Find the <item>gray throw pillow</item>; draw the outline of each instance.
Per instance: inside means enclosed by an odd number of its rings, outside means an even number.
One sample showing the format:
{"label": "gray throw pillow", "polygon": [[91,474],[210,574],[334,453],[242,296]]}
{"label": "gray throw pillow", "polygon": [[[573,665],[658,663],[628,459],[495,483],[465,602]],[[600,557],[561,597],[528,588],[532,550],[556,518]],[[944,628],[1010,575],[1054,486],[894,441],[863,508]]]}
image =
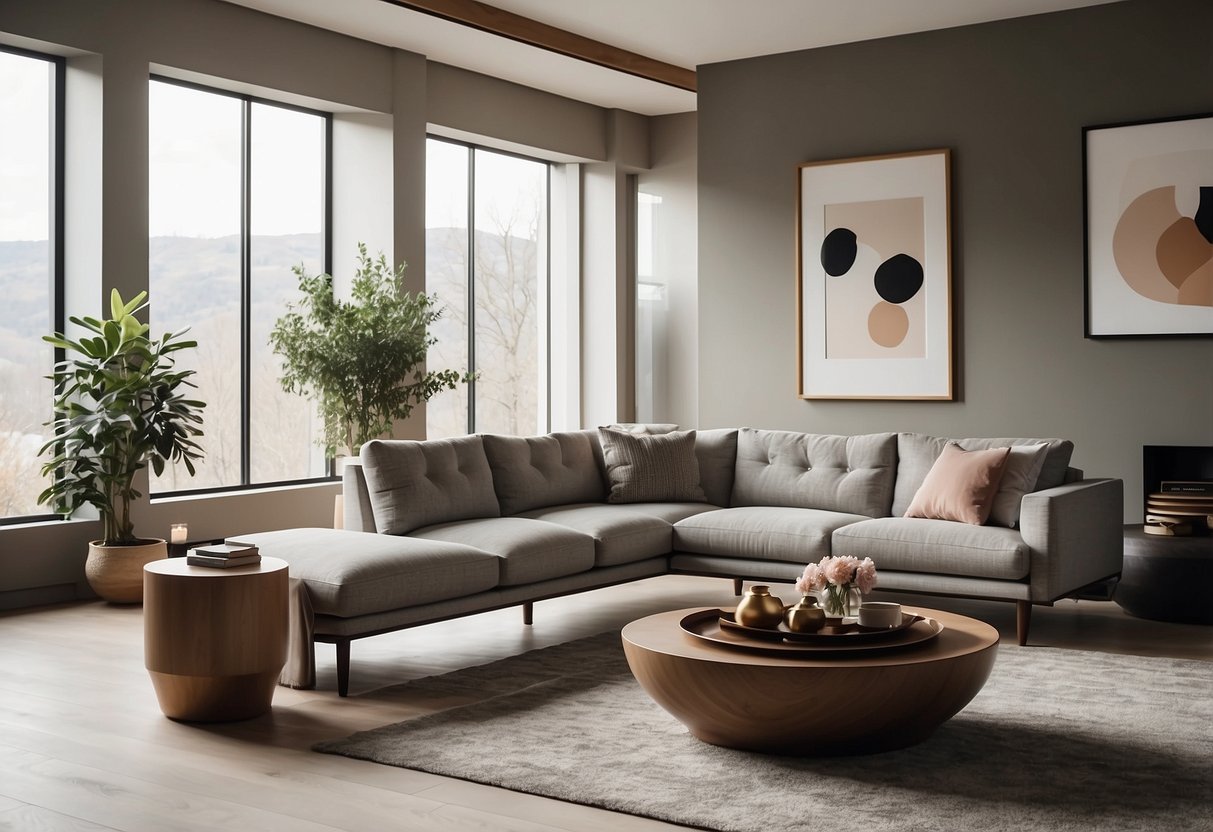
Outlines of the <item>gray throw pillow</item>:
{"label": "gray throw pillow", "polygon": [[1010,445],[1010,451],[1001,481],[990,512],[989,524],[1015,528],[1018,523],[1022,499],[1025,494],[1034,491],[1050,447],[1046,442],[1032,445]]}
{"label": "gray throw pillow", "polygon": [[657,502],[707,502],[700,482],[699,465],[695,452],[696,432],[692,430],[652,435],[636,434],[600,426],[598,433],[603,452],[609,491],[606,501],[614,503]]}

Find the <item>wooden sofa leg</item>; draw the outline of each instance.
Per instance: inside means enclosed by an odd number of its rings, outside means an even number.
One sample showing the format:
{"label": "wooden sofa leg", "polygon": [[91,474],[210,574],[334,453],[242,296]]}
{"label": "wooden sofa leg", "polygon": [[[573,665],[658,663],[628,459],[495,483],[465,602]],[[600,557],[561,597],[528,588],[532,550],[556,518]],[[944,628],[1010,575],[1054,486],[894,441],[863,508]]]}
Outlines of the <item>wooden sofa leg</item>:
{"label": "wooden sofa leg", "polygon": [[1016,600],[1016,619],[1017,641],[1019,646],[1026,646],[1032,611],[1032,605],[1029,601]]}
{"label": "wooden sofa leg", "polygon": [[348,697],[350,668],[350,639],[342,639],[335,642],[338,684],[338,692],[340,697]]}
{"label": "wooden sofa leg", "polygon": [[736,597],[741,597],[743,593],[743,580],[739,578],[733,578],[733,592]]}
{"label": "wooden sofa leg", "polygon": [[526,602],[522,605],[523,619],[523,624],[529,626],[533,624],[533,602]]}

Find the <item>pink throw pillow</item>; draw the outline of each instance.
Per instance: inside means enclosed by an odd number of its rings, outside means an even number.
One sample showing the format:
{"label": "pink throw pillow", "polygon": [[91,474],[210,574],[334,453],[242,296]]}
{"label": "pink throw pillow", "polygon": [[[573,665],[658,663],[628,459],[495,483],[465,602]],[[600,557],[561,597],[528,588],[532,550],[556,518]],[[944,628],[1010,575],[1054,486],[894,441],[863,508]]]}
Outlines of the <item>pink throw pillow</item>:
{"label": "pink throw pillow", "polygon": [[948,443],[933,465],[903,516],[955,521],[976,525],[983,525],[989,517],[1010,452],[1010,447],[967,452],[955,443]]}

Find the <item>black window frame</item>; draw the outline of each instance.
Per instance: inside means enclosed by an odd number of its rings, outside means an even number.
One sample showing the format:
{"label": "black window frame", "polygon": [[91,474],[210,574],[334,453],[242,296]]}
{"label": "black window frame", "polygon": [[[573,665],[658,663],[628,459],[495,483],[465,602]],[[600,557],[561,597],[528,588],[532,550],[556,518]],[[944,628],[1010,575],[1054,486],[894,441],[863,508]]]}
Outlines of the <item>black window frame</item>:
{"label": "black window frame", "polygon": [[[49,63],[53,69],[51,111],[53,122],[51,133],[50,233],[51,265],[49,272],[49,286],[50,318],[55,332],[63,332],[66,326],[64,253],[65,183],[64,177],[65,167],[66,59],[62,56],[54,55],[0,43],[0,51]],[[46,513],[0,517],[0,526],[63,520],[62,514]],[[57,364],[66,358],[63,348],[54,347],[52,363]],[[52,401],[47,401],[47,413],[53,419],[57,417]]]}
{"label": "black window frame", "polygon": [[251,477],[251,379],[252,375],[251,320],[251,297],[252,287],[251,250],[252,246],[251,219],[252,146],[251,115],[253,104],[260,104],[321,117],[324,123],[323,220],[323,272],[332,274],[333,113],[157,74],[150,74],[149,82],[159,82],[241,100],[241,125],[240,312],[241,329],[240,388],[240,462],[241,484],[163,491],[149,491],[149,498],[154,500],[337,481],[333,458],[326,459],[327,474],[323,476],[253,483]]}

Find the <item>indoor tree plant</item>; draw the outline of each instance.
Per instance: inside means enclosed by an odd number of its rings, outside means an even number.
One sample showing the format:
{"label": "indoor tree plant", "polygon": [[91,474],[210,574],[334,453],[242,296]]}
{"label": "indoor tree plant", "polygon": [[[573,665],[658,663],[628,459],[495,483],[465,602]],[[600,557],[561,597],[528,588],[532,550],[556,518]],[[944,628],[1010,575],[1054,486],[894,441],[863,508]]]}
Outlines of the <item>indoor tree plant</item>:
{"label": "indoor tree plant", "polygon": [[148,338],[149,327],[134,316],[146,307],[146,291],[125,303],[116,289],[111,294],[111,319],[71,318],[71,322],[91,333],[73,341],[60,332],[43,339],[66,352],[66,358],[54,365],[56,419],[45,424],[53,426],[54,436],[39,452],[52,455],[42,468],[42,474],[51,476],[51,484],[37,497],[40,503],[51,504],[56,512],[68,516],[86,504],[98,510],[103,530],[101,539],[91,543],[85,572],[91,587],[104,599],[116,602],[141,601],[143,563],[167,555],[164,540],[136,538],[131,517],[131,503],[143,495],[134,487],[134,476],[150,461],[155,472],[161,474],[167,462],[183,462],[191,476],[203,452],[193,437],[201,435],[203,402],[185,398],[183,387],[195,387],[188,379],[195,371],[176,369],[174,352],[197,346],[195,341],[181,340],[185,331],[165,334],[158,339]]}
{"label": "indoor tree plant", "polygon": [[277,320],[269,338],[274,351],[283,358],[282,389],[316,399],[323,423],[322,442],[330,456],[358,454],[363,443],[389,433],[395,421],[407,418],[415,406],[469,378],[454,370],[427,371],[423,368],[428,349],[437,341],[429,333],[429,326],[443,314],[434,296],[403,290],[403,262],[393,271],[382,252],[376,259],[369,256],[365,244],[358,243],[358,268],[352,281],[350,301],[335,297],[330,274],[309,275],[301,265],[294,268],[302,298]]}

